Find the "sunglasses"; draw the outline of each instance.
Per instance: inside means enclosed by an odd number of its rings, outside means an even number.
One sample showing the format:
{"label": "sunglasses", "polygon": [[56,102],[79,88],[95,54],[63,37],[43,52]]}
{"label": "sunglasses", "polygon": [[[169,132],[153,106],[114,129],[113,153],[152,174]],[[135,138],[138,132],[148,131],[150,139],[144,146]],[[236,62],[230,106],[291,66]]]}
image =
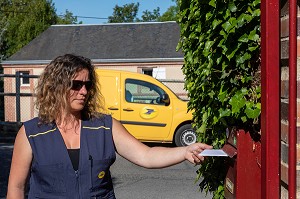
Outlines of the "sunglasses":
{"label": "sunglasses", "polygon": [[76,80],[72,80],[72,84],[71,89],[77,91],[79,91],[84,85],[86,89],[88,91],[91,89],[92,85],[92,81],[84,81]]}

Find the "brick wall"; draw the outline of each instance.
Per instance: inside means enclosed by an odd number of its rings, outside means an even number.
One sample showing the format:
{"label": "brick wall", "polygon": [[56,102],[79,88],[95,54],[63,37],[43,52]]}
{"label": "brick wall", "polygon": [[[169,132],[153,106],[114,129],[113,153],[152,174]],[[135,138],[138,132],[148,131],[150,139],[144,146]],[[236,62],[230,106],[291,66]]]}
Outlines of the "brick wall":
{"label": "brick wall", "polygon": [[[288,145],[289,147],[288,138],[288,114],[289,84],[289,70],[288,66],[289,50],[289,40],[288,36],[289,32],[289,24],[288,5],[287,1],[281,8],[281,69],[281,198],[288,198]],[[297,33],[298,37],[297,42],[297,88],[297,141],[297,194],[297,198],[300,198],[300,37],[300,24],[298,23],[297,28]],[[298,21],[300,18],[299,14],[298,15]],[[299,6],[298,8],[298,12],[299,13]]]}

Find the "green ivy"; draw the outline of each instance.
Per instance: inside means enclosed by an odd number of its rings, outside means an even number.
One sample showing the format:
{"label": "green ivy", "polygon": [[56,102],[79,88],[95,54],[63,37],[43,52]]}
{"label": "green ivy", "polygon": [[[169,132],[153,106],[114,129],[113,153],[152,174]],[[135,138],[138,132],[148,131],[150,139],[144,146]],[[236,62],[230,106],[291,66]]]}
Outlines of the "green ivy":
{"label": "green ivy", "polygon": [[[212,145],[216,148],[220,148],[225,144],[226,138],[225,132],[227,127],[237,126],[252,132],[260,128],[259,119],[261,111],[260,95],[261,97],[260,79],[260,0],[252,0],[248,1],[238,0],[181,0],[178,20],[181,30],[181,38],[176,50],[182,50],[184,54],[184,65],[182,68],[186,78],[185,88],[188,90],[190,99],[189,104],[189,109],[194,111],[194,124],[197,130],[198,136],[198,141],[207,143]],[[223,184],[226,173],[226,164],[225,159],[219,158],[208,158],[204,164],[198,169],[198,179],[202,179],[200,186],[201,190],[213,192],[214,198],[224,198],[224,188]]]}

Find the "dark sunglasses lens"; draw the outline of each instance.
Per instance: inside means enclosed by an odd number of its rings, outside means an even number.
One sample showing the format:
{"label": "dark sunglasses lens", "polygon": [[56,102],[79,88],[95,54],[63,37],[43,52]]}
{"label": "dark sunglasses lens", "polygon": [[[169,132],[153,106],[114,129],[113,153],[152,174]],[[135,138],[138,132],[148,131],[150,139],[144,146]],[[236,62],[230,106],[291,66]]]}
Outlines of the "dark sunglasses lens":
{"label": "dark sunglasses lens", "polygon": [[85,84],[86,90],[90,90],[92,87],[92,82],[90,81],[86,81]]}
{"label": "dark sunglasses lens", "polygon": [[81,89],[83,85],[83,83],[84,82],[80,81],[73,80],[72,83],[72,87],[70,87],[74,90],[78,90],[77,91]]}
{"label": "dark sunglasses lens", "polygon": [[78,91],[83,87],[84,84],[86,89],[86,90],[90,90],[92,86],[92,82],[91,81],[87,81],[85,82],[77,80],[73,80],[72,82],[72,86],[71,89]]}

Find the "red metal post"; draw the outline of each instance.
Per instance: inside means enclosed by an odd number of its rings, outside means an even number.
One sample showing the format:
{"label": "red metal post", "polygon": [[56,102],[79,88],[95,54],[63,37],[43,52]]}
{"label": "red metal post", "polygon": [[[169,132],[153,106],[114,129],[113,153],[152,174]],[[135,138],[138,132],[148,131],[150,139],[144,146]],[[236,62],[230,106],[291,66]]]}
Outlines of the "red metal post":
{"label": "red metal post", "polygon": [[289,146],[288,169],[288,195],[290,199],[296,199],[296,139],[296,125],[297,115],[296,108],[297,110],[296,103],[296,95],[297,90],[296,79],[297,69],[296,71],[297,63],[297,0],[290,0],[289,3],[289,118],[288,116],[289,131],[288,142]]}
{"label": "red metal post", "polygon": [[262,179],[261,199],[269,199],[280,198],[280,188],[279,184],[280,180],[280,138],[280,70],[279,64],[280,54],[279,46],[280,38],[279,33],[280,29],[279,22],[279,12],[280,8],[279,4],[279,0],[262,0],[261,3],[261,67],[262,105],[261,123],[262,139]]}

